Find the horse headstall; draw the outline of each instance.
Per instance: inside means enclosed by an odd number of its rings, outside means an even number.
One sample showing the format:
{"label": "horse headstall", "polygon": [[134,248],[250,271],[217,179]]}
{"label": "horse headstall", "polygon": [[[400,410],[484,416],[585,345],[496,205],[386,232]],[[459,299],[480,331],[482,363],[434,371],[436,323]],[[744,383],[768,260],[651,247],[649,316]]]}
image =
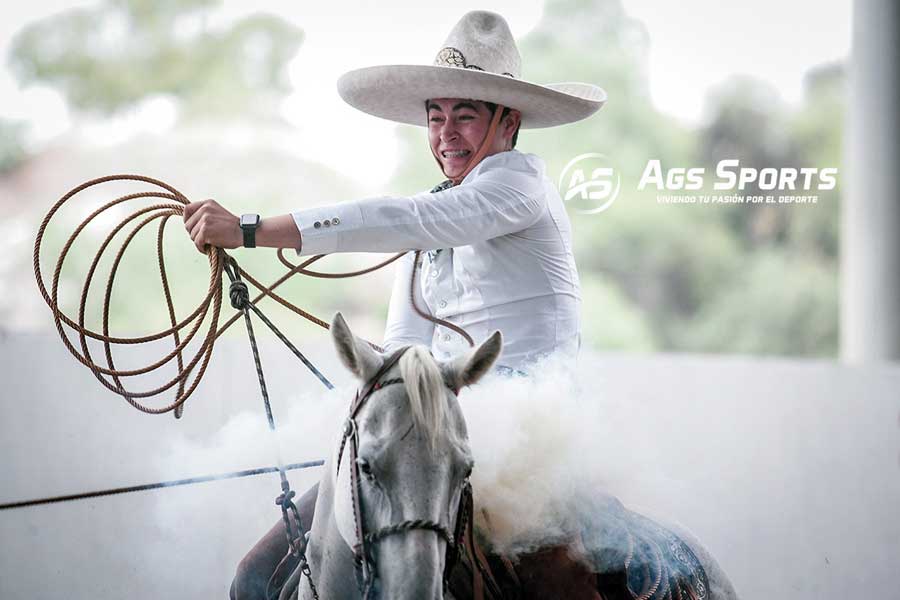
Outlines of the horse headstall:
{"label": "horse headstall", "polygon": [[[460,549],[467,521],[471,518],[472,494],[469,479],[464,481],[457,511],[456,523],[452,535],[446,525],[423,519],[409,520],[387,526],[366,534],[361,502],[360,467],[358,462],[359,434],[356,418],[368,399],[374,392],[394,384],[403,383],[403,378],[381,379],[411,346],[405,346],[388,356],[377,372],[356,394],[345,423],[337,456],[336,477],[339,473],[344,450],[349,440],[350,477],[356,539],[353,549],[358,585],[363,598],[369,598],[375,578],[375,561],[370,549],[379,541],[389,536],[415,530],[431,530],[444,539],[447,545],[443,583],[446,588],[450,573],[458,561]],[[455,395],[459,392],[458,388],[447,385]]]}

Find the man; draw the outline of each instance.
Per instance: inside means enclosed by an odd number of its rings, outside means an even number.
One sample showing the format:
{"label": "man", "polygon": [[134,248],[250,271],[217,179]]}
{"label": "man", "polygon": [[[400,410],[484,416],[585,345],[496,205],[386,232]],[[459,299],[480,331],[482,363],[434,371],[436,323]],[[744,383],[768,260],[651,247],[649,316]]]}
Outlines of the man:
{"label": "man", "polygon": [[[497,329],[503,331],[504,347],[499,360],[502,371],[527,370],[533,360],[559,351],[574,357],[580,344],[580,288],[572,249],[570,224],[562,202],[539,157],[514,150],[520,127],[551,127],[587,118],[606,102],[604,90],[588,84],[570,83],[544,86],[520,80],[520,56],[505,20],[492,12],[476,11],[464,15],[443,45],[433,65],[398,65],[364,68],[346,73],[338,82],[339,93],[350,104],[370,114],[400,122],[427,126],[430,149],[446,180],[431,191],[407,197],[382,197],[309,209],[260,220],[255,214],[239,218],[211,200],[189,204],[184,211],[185,226],[200,252],[208,244],[231,249],[242,245],[294,248],[302,255],[347,252],[425,251],[424,261],[414,252],[399,259],[383,344],[387,351],[406,344],[425,344],[439,360],[452,357],[468,349],[467,335],[477,344]],[[260,597],[269,575],[288,548],[279,522],[243,561],[231,593],[235,598]],[[305,526],[309,526],[315,488],[301,498]]]}

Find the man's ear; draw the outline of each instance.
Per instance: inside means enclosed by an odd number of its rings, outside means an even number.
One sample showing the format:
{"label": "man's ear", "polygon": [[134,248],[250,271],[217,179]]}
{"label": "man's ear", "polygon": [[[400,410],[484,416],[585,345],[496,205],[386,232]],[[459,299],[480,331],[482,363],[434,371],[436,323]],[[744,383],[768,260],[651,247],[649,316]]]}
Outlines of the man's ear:
{"label": "man's ear", "polygon": [[457,389],[474,384],[489,371],[500,354],[502,349],[502,336],[500,330],[494,332],[491,336],[472,351],[455,359],[450,366],[450,377],[451,385]]}
{"label": "man's ear", "polygon": [[384,359],[382,355],[377,352],[366,342],[353,334],[339,311],[333,318],[330,329],[332,338],[340,360],[356,377],[364,382],[369,380],[383,365]]}
{"label": "man's ear", "polygon": [[513,133],[521,124],[521,112],[512,108],[509,113],[505,119],[505,123],[510,129]]}
{"label": "man's ear", "polygon": [[510,112],[503,121],[504,125],[507,129],[504,131],[504,135],[508,134],[510,143],[512,143],[512,138],[520,127],[521,123],[521,112],[512,108]]}

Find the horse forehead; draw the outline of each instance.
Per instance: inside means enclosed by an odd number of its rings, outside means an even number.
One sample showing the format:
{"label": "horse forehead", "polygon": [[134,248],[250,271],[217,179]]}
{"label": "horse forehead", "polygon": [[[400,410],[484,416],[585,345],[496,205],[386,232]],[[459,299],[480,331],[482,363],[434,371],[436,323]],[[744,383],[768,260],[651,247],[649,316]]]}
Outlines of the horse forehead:
{"label": "horse forehead", "polygon": [[398,389],[401,385],[397,384],[384,389],[381,393],[374,395],[368,399],[358,418],[361,430],[376,436],[385,435],[400,427],[403,421],[408,419],[410,411],[409,403],[404,393]]}
{"label": "horse forehead", "polygon": [[[402,384],[395,384],[385,388],[379,393],[369,398],[357,417],[357,423],[362,433],[377,438],[393,437],[399,430],[402,435],[408,430],[412,422],[410,403]],[[444,412],[447,420],[445,425],[455,441],[467,440],[467,429],[462,411],[457,400],[451,395],[444,393],[439,402],[445,402]]]}

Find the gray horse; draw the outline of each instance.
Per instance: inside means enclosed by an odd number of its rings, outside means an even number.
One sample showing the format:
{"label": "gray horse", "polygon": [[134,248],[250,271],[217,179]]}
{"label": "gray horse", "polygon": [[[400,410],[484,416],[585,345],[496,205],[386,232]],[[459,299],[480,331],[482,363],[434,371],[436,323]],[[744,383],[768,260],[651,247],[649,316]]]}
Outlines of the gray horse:
{"label": "gray horse", "polygon": [[[472,352],[449,363],[438,365],[423,346],[411,346],[391,368],[384,371],[386,356],[373,350],[366,342],[354,336],[339,312],[331,325],[332,337],[342,363],[365,385],[377,375],[379,383],[402,377],[403,385],[387,385],[372,393],[353,420],[358,441],[359,505],[365,532],[372,533],[402,522],[427,521],[441,525],[445,531],[454,532],[461,495],[473,465],[465,423],[454,391],[477,382],[492,366],[502,348],[501,334],[497,331]],[[325,462],[309,538],[307,554],[312,580],[321,599],[353,599],[361,597],[353,548],[359,543],[351,480],[350,454],[343,436]],[[369,544],[368,553],[372,558],[374,597],[401,600],[426,600],[443,598],[443,574],[448,541],[431,529],[407,529]],[[313,599],[309,579],[296,571],[282,593],[282,598]]]}
{"label": "gray horse", "polygon": [[[448,545],[456,530],[460,504],[473,466],[465,422],[455,393],[475,383],[491,369],[502,348],[502,337],[497,331],[477,348],[447,363],[437,363],[423,346],[413,346],[397,358],[376,352],[368,343],[356,337],[338,312],[330,329],[341,362],[360,380],[364,398],[354,402],[344,431],[325,463],[307,546],[308,576],[296,569],[283,587],[280,600],[311,600],[316,597],[327,599],[351,599],[367,597],[400,600],[430,600],[444,598],[444,574]],[[580,534],[584,569],[574,574],[571,560],[554,563],[545,557],[567,555],[566,549],[520,556],[514,575],[517,598],[565,597],[570,600],[693,598],[697,600],[738,598],[728,578],[710,555],[688,533],[631,512],[614,499],[598,493],[597,512]],[[369,534],[362,554],[360,535]],[[360,555],[372,559],[359,562]]]}

